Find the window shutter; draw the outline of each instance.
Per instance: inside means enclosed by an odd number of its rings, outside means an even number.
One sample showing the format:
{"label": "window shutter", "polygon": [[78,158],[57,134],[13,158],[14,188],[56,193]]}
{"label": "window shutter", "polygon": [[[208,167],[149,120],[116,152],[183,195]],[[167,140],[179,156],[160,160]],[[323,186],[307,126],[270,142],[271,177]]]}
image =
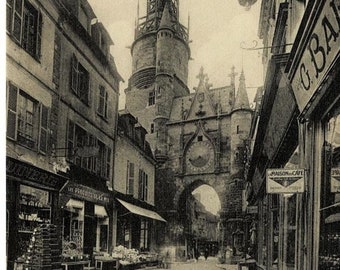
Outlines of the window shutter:
{"label": "window shutter", "polygon": [[129,192],[127,193],[132,194],[134,193],[134,163],[129,163],[129,185],[128,183],[129,188]]}
{"label": "window shutter", "polygon": [[142,199],[143,193],[143,172],[140,168],[139,170],[139,187],[138,194],[138,198],[142,200],[143,198]]}
{"label": "window shutter", "polygon": [[104,116],[104,103],[105,103],[104,99],[105,91],[104,87],[100,85],[99,88],[99,97],[98,112],[101,116]]}
{"label": "window shutter", "polygon": [[145,174],[145,178],[144,189],[144,201],[147,201],[148,197],[148,176],[149,175]]}
{"label": "window shutter", "polygon": [[71,61],[71,90],[76,94],[77,94],[78,76],[78,62],[74,54],[73,55]]}
{"label": "window shutter", "polygon": [[7,3],[6,8],[6,30],[10,33],[12,32],[13,18],[13,1],[15,0],[7,0],[6,3]]}
{"label": "window shutter", "polygon": [[41,54],[41,41],[42,25],[42,13],[40,12],[38,12],[37,27],[36,44],[36,52],[35,54],[37,58],[40,58]]}
{"label": "window shutter", "polygon": [[40,123],[39,142],[39,151],[43,153],[47,153],[48,137],[48,135],[49,111],[48,107],[47,107],[42,104],[40,104]]}
{"label": "window shutter", "polygon": [[74,130],[75,126],[73,122],[70,120],[69,119],[68,126],[68,132],[67,136],[68,140],[67,145],[67,155],[69,159],[73,159],[74,153]]}
{"label": "window shutter", "polygon": [[127,161],[126,174],[126,192],[128,195],[129,191],[129,177],[130,179],[129,174],[129,161]]}
{"label": "window shutter", "polygon": [[105,91],[105,95],[104,110],[104,117],[107,118],[108,112],[108,92]]}
{"label": "window shutter", "polygon": [[24,1],[22,0],[15,0],[14,9],[13,19],[12,34],[15,39],[19,42],[21,42],[22,30],[22,19],[23,7]]}
{"label": "window shutter", "polygon": [[16,140],[17,130],[17,110],[18,92],[19,92],[17,87],[16,87],[10,83],[9,82],[8,91],[8,103],[7,122],[7,137]]}

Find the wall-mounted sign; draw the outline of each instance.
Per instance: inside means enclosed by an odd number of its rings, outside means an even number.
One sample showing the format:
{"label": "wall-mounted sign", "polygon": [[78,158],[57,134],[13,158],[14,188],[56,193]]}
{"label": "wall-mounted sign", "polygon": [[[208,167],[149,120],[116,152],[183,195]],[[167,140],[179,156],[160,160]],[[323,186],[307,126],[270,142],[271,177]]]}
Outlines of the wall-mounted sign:
{"label": "wall-mounted sign", "polygon": [[65,193],[75,196],[84,200],[85,200],[101,204],[106,204],[110,202],[110,196],[109,194],[86,186],[71,182],[69,182],[63,187],[62,192]]}
{"label": "wall-mounted sign", "polygon": [[59,175],[54,174],[50,172],[34,166],[9,157],[6,157],[6,174],[24,182],[30,182],[38,184],[45,187],[52,188],[58,190],[65,184],[66,180],[65,178]]}
{"label": "wall-mounted sign", "polygon": [[306,46],[292,79],[292,86],[297,103],[300,110],[302,112],[319,87],[324,76],[329,70],[334,59],[339,58],[340,46],[340,38],[339,34],[340,30],[340,0],[328,0],[319,8],[320,12],[315,12],[317,19],[306,43]]}
{"label": "wall-mounted sign", "polygon": [[304,192],[304,176],[305,174],[303,169],[267,169],[266,174],[266,185],[267,193],[300,193]]}
{"label": "wall-mounted sign", "polygon": [[334,193],[340,193],[340,168],[335,168],[331,169],[331,192]]}

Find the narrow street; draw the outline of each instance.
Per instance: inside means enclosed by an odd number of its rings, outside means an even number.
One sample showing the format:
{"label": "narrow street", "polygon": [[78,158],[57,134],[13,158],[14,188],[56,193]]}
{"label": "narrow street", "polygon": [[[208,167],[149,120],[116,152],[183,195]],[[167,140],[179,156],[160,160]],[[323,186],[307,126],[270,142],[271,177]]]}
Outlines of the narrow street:
{"label": "narrow street", "polygon": [[178,262],[172,263],[170,267],[167,269],[178,270],[218,270],[222,269],[231,270],[237,270],[237,265],[224,265],[225,268],[219,267],[218,266],[219,263],[217,257],[210,257],[206,260],[201,256],[197,262],[192,261],[184,262]]}

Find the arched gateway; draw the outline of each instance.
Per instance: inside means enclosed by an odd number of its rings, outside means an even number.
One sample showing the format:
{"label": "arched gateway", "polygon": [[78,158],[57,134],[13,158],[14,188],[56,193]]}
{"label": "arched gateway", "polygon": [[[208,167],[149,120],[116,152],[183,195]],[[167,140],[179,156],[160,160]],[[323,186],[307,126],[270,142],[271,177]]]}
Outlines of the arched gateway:
{"label": "arched gateway", "polygon": [[230,75],[230,85],[217,88],[212,88],[207,75],[201,69],[198,75],[198,85],[192,93],[187,85],[188,67],[190,56],[188,29],[179,22],[179,0],[147,0],[146,15],[139,18],[135,33],[135,39],[131,47],[132,61],[132,73],[126,93],[126,109],[133,114],[148,132],[147,139],[150,144],[158,164],[156,171],[155,198],[155,204],[162,216],[168,221],[166,227],[159,230],[157,237],[160,245],[178,243],[181,239],[178,234],[181,230],[180,222],[181,199],[187,191],[200,184],[207,184],[214,188],[218,194],[222,206],[220,214],[223,226],[228,230],[226,241],[232,245],[232,239],[227,239],[239,226],[238,222],[242,219],[242,191],[244,183],[243,175],[245,142],[249,132],[252,114],[247,96],[244,72],[240,74],[238,91],[236,95],[235,82],[236,75],[234,66]]}

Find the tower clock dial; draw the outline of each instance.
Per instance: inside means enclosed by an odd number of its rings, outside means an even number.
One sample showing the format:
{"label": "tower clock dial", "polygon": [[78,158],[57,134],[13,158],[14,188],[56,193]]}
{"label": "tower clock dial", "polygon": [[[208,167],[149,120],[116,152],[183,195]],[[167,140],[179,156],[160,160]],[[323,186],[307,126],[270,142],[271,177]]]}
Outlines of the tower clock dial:
{"label": "tower clock dial", "polygon": [[203,171],[210,167],[211,163],[212,163],[214,154],[212,146],[210,142],[208,141],[200,141],[192,144],[187,151],[186,156],[186,163],[189,168],[193,171]]}

